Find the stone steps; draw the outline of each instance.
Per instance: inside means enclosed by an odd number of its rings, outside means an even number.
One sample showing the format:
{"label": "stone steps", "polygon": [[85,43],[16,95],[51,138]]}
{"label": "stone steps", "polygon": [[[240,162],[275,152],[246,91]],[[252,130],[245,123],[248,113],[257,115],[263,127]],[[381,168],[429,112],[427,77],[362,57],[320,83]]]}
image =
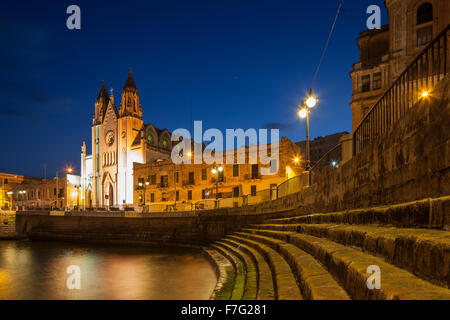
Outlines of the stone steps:
{"label": "stone steps", "polygon": [[215,245],[226,251],[231,253],[240,259],[244,265],[245,269],[245,286],[242,298],[244,300],[256,300],[257,296],[258,286],[258,280],[257,269],[251,257],[245,253],[241,250],[234,247],[226,243],[221,241],[216,241]]}
{"label": "stone steps", "polygon": [[448,288],[450,284],[450,231],[386,227],[370,225],[326,224],[268,224],[251,226],[251,228],[278,231],[286,231],[302,233],[331,240],[344,245],[358,247],[364,251],[384,258],[388,262],[408,270],[424,279]]}
{"label": "stone steps", "polygon": [[228,259],[217,251],[217,250],[205,248],[203,251],[207,257],[212,263],[215,268],[216,275],[218,279],[214,290],[210,298],[212,300],[231,300],[236,275],[234,267]]}
{"label": "stone steps", "polygon": [[276,295],[275,290],[270,268],[268,264],[263,257],[258,251],[251,247],[236,240],[226,237],[220,241],[240,250],[249,256],[253,261],[257,269],[258,289],[256,298],[259,300],[272,300],[276,299]]}
{"label": "stone steps", "polygon": [[304,298],[310,300],[348,300],[349,296],[345,291],[328,272],[321,264],[310,255],[304,251],[293,245],[277,239],[265,237],[250,235],[246,233],[237,233],[235,234],[246,238],[250,237],[255,241],[263,243],[279,253],[288,263],[298,283]]}
{"label": "stone steps", "polygon": [[[255,242],[268,240],[260,237],[272,238],[294,245],[312,256],[327,268],[328,272],[336,278],[352,299],[394,299],[445,300],[450,300],[450,290],[429,283],[415,276],[407,271],[391,265],[387,263],[383,259],[360,251],[326,239],[304,234],[300,234],[295,232],[277,231],[260,229],[243,229],[242,232],[238,233],[240,237],[245,237]],[[379,266],[381,270],[381,289],[368,290],[366,283],[368,277],[367,268],[373,265]]]}
{"label": "stone steps", "polygon": [[236,233],[226,238],[228,238],[243,243],[253,248],[263,255],[269,265],[273,280],[277,300],[301,300],[302,298],[299,287],[289,265],[278,252],[260,242],[254,241],[241,237],[241,233]]}
{"label": "stone steps", "polygon": [[[349,210],[329,213],[324,213],[304,214],[302,208],[294,209],[288,214],[282,213],[277,217],[266,219],[264,223],[271,224],[292,224],[299,223],[320,224],[325,223],[348,224],[373,224],[394,226],[398,228],[428,228],[443,229],[450,227],[450,216],[448,209],[450,206],[450,196],[446,196],[438,198],[427,199],[400,204]],[[296,216],[293,212],[297,212]]]}
{"label": "stone steps", "polygon": [[234,270],[234,282],[233,289],[231,293],[231,300],[239,300],[243,299],[244,290],[245,286],[246,278],[246,272],[244,264],[235,254],[223,247],[219,244],[214,244],[210,246],[221,254],[228,259],[233,266]]}

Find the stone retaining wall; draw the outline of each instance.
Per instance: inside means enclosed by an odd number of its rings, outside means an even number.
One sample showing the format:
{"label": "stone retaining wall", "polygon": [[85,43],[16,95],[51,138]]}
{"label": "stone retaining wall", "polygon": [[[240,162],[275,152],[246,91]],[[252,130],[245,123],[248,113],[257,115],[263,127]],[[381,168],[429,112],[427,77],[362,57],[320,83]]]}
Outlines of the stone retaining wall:
{"label": "stone retaining wall", "polygon": [[[86,215],[79,214],[75,215],[57,216],[51,215],[47,212],[17,212],[16,229],[19,235],[33,239],[123,244],[134,245],[176,245],[199,246],[206,245],[242,228],[248,225],[262,223],[267,219],[292,216],[301,213],[302,209],[272,213],[241,214],[233,212],[229,209],[224,209],[217,212],[213,212],[197,214],[149,214],[145,217],[127,217],[102,213],[100,217],[93,213]],[[402,226],[443,229],[450,225],[450,197],[435,199],[428,199],[404,204],[346,211],[320,215],[325,219],[343,219],[348,223],[376,217],[385,224],[396,226]]]}
{"label": "stone retaining wall", "polygon": [[16,212],[14,211],[0,211],[0,239],[7,239],[14,238],[17,236],[16,229]]}

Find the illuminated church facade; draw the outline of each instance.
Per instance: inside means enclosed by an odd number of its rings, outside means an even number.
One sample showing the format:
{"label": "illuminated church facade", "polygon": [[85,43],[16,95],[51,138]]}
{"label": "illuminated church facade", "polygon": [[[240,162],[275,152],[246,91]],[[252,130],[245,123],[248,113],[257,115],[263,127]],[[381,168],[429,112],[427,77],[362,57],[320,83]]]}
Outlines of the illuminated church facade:
{"label": "illuminated church facade", "polygon": [[172,145],[170,132],[166,129],[161,130],[150,124],[144,124],[142,116],[142,107],[140,103],[140,97],[130,68],[129,73],[121,94],[121,100],[118,109],[115,104],[113,93],[108,96],[104,81],[96,100],[92,126],[92,153],[88,154],[86,148],[86,143],[83,141],[81,157],[81,198],[83,207],[119,207],[133,204],[133,163],[150,163],[160,160],[169,159]]}

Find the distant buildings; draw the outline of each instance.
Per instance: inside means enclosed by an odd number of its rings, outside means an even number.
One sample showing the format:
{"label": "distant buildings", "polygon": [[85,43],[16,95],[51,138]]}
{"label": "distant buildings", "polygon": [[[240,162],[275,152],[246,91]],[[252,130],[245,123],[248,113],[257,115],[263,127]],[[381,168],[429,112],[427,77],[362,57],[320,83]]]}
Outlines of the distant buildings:
{"label": "distant buildings", "polygon": [[10,209],[13,204],[13,190],[15,186],[22,183],[27,178],[21,175],[17,175],[5,173],[0,173],[0,209]]}
{"label": "distant buildings", "polygon": [[82,196],[81,191],[80,176],[70,174],[64,175],[66,176],[51,179],[47,179],[26,177],[21,183],[15,184],[12,188],[12,207],[17,208],[34,209],[38,208],[43,209],[55,209],[63,210],[67,208],[69,209],[73,209],[78,206],[81,206],[81,200]]}
{"label": "distant buildings", "polygon": [[[333,165],[333,161],[337,165],[341,162],[342,158],[342,154],[339,141],[341,137],[348,134],[348,132],[341,132],[322,137],[318,137],[310,141],[310,154],[311,166],[314,167],[320,160],[324,162],[320,166]],[[306,160],[306,141],[301,141],[296,143],[299,147],[301,152],[301,156],[302,160]],[[321,159],[326,155],[327,155],[326,159]],[[303,167],[305,164],[303,161]]]}

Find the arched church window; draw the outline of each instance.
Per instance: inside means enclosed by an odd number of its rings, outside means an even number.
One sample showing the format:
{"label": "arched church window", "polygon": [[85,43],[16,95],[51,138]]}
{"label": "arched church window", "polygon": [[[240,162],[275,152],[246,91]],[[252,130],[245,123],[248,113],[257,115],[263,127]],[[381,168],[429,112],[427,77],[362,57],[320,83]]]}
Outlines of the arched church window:
{"label": "arched church window", "polygon": [[168,143],[166,139],[164,139],[162,143],[165,148],[169,147],[168,146]]}
{"label": "arched church window", "polygon": [[424,23],[429,22],[433,20],[433,8],[432,4],[427,2],[428,3],[425,3],[420,6],[419,7],[417,11],[417,25],[423,24]]}
{"label": "arched church window", "polygon": [[153,137],[150,133],[147,137],[148,142],[151,144],[153,143]]}

